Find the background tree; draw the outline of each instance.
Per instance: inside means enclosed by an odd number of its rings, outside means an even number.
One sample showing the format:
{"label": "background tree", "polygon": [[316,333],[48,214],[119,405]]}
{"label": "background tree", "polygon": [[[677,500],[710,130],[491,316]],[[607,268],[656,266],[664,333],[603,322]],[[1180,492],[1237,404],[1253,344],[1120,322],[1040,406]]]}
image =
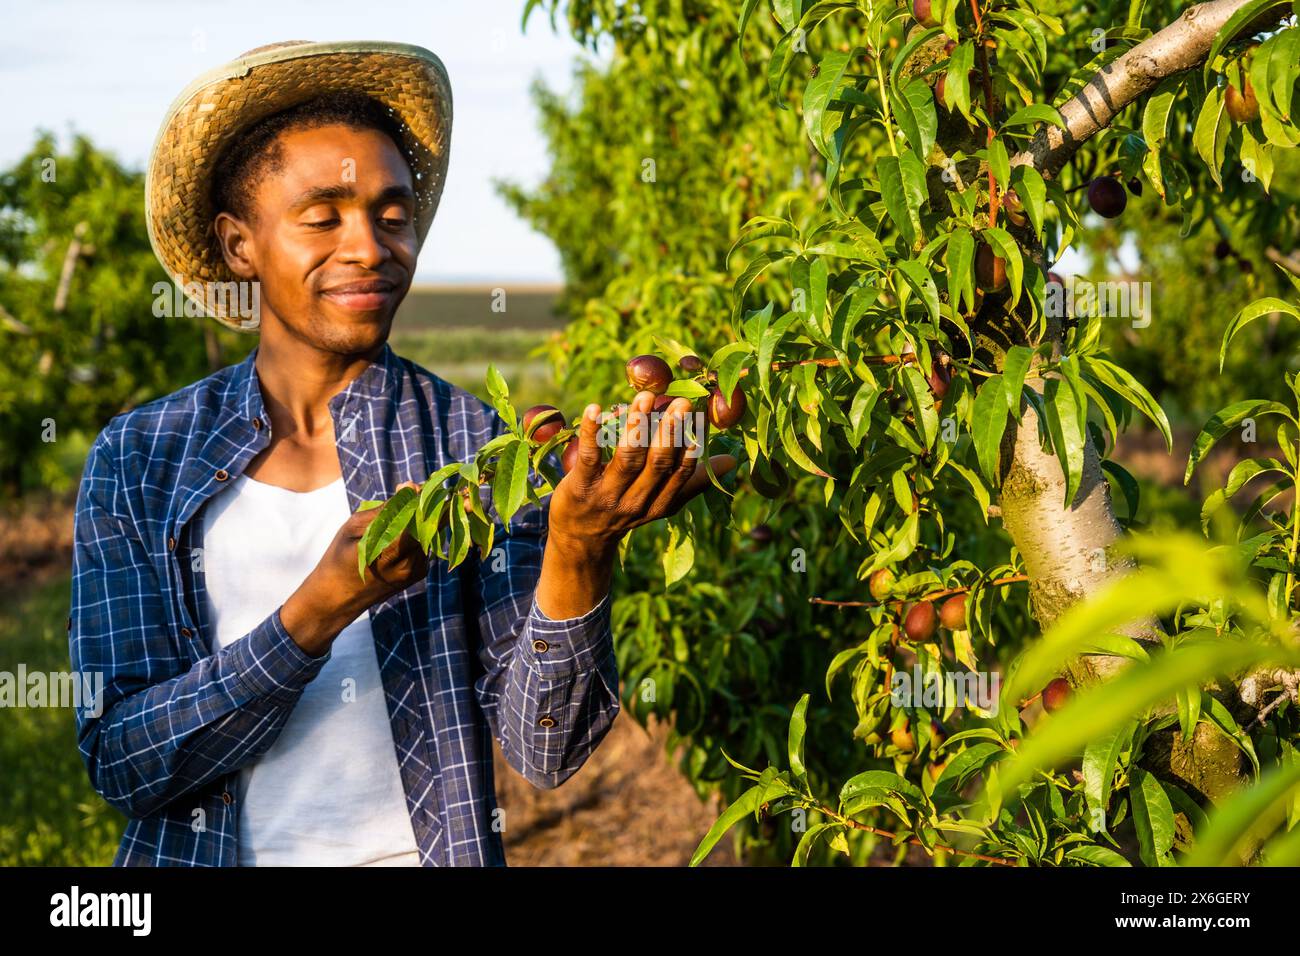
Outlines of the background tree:
{"label": "background tree", "polygon": [[219,342],[231,339],[184,315],[155,316],[156,283],[168,281],[149,248],[143,217],[143,173],[129,171],[83,137],[75,136],[67,152],[61,152],[51,134],[40,134],[30,151],[0,176],[0,344],[5,352],[0,372],[0,479],[7,497],[34,488],[58,490],[74,484],[90,440],[108,418],[127,407],[178,388],[224,363]]}

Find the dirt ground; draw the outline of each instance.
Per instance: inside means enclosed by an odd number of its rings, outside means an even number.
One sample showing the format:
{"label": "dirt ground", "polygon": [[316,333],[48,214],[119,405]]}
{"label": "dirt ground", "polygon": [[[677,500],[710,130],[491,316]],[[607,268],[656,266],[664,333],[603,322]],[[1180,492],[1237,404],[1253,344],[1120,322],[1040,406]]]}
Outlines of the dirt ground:
{"label": "dirt ground", "polygon": [[[608,736],[574,777],[553,791],[536,790],[496,755],[497,800],[505,811],[504,839],[509,866],[686,866],[701,838],[721,812],[715,802],[703,803],[673,766],[665,751],[666,726],[652,726],[649,733],[627,715],[619,714]],[[729,839],[722,840],[705,861],[706,866],[737,866]]]}

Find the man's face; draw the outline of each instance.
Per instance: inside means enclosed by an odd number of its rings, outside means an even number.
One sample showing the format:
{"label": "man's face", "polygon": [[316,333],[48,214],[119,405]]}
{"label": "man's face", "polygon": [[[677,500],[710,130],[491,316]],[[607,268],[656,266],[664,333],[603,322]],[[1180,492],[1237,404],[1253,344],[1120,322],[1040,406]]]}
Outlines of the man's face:
{"label": "man's face", "polygon": [[252,195],[252,222],[241,222],[223,213],[217,224],[230,264],[242,277],[260,279],[264,334],[269,313],[290,334],[319,349],[340,354],[358,354],[374,350],[387,339],[395,310],[409,289],[417,254],[413,183],[409,167],[391,139],[381,132],[331,125],[282,133],[277,142],[283,162],[263,174]]}

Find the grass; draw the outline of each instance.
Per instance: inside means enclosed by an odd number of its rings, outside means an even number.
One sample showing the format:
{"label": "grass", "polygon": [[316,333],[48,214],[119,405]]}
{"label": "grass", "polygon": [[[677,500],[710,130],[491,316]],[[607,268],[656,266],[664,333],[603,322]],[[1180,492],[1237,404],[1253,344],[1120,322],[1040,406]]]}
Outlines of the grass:
{"label": "grass", "polygon": [[[71,709],[4,707],[0,709],[0,766],[4,781],[0,788],[0,866],[26,865],[101,866],[111,864],[126,820],[93,791],[77,747],[75,718]],[[70,578],[64,573],[19,595],[8,589],[0,599],[0,670],[16,676],[20,662],[29,674],[70,671],[66,624],[70,595]]]}

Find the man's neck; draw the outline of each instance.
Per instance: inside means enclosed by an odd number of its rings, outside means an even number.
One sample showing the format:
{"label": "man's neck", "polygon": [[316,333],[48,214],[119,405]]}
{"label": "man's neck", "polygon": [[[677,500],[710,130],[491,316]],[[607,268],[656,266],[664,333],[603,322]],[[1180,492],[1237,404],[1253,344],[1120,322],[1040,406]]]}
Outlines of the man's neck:
{"label": "man's neck", "polygon": [[273,434],[306,443],[333,439],[334,429],[328,402],[382,355],[382,342],[368,353],[344,354],[324,351],[286,334],[281,329],[268,329],[259,342],[255,365]]}

